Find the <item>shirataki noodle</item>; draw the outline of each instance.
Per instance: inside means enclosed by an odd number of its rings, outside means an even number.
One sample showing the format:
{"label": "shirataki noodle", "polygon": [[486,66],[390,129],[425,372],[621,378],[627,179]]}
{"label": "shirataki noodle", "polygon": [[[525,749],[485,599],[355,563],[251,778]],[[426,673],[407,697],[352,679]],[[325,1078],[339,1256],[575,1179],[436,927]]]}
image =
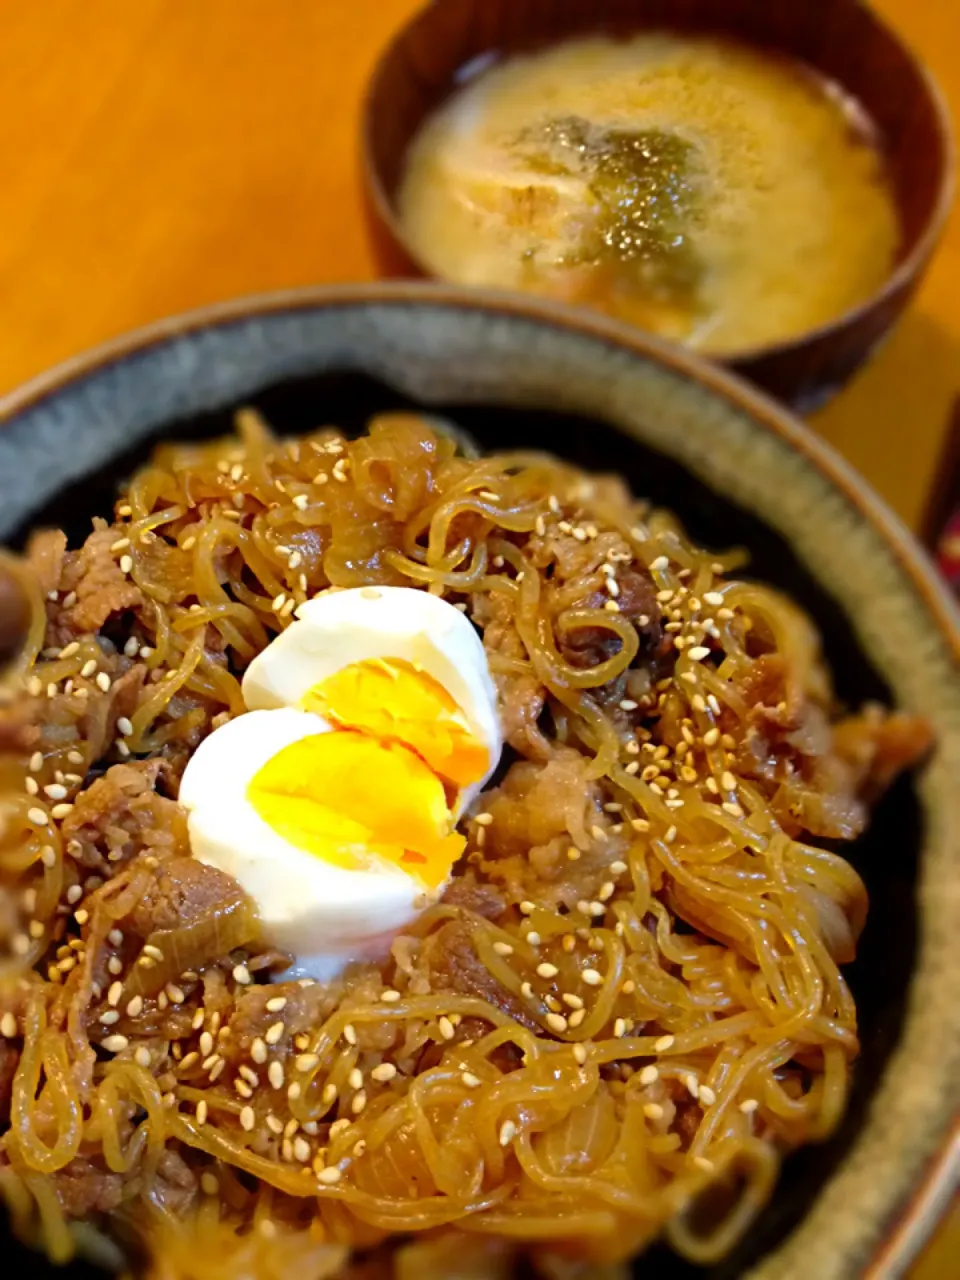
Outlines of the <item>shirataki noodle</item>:
{"label": "shirataki noodle", "polygon": [[[547,1277],[610,1274],[661,1232],[687,1258],[708,1263],[729,1251],[770,1196],[783,1152],[830,1135],[842,1114],[858,1047],[855,1006],[839,966],[852,958],[868,905],[856,871],[817,841],[853,838],[864,826],[868,801],[928,743],[923,723],[873,707],[839,719],[811,622],[779,592],[732,576],[741,560],[695,547],[672,516],[639,503],[615,477],[592,477],[549,456],[515,453],[470,459],[418,417],[388,414],[351,442],[331,428],[283,442],[251,411],[240,412],[236,439],[161,447],[78,551],[56,531],[36,534],[25,558],[4,560],[31,604],[31,626],[0,706],[0,925],[8,955],[0,988],[0,1185],[18,1231],[63,1260],[78,1247],[110,1260],[108,1238],[146,1243],[154,1277],[413,1276],[447,1275],[453,1262],[491,1280],[525,1257]],[[508,745],[499,775],[463,821],[468,848],[444,897],[398,938],[383,965],[357,965],[329,985],[283,981],[284,958],[259,936],[255,908],[228,877],[192,861],[176,787],[189,754],[209,731],[243,710],[242,669],[317,591],[369,584],[417,585],[458,605],[483,633]]]}

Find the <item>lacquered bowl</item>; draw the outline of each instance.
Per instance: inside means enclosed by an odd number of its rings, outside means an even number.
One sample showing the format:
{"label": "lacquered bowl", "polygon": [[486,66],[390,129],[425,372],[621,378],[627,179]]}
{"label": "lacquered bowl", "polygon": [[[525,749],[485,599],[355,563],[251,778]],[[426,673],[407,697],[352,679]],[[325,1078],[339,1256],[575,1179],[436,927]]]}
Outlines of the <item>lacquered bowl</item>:
{"label": "lacquered bowl", "polygon": [[388,275],[432,274],[414,251],[399,218],[396,201],[408,148],[421,123],[462,83],[463,69],[589,32],[625,36],[652,29],[726,35],[800,60],[857,98],[877,126],[888,158],[902,230],[899,256],[883,285],[862,304],[797,338],[725,356],[727,364],[796,408],[809,409],[837,391],[877,346],[908,303],[930,259],[951,204],[953,188],[953,149],[949,113],[927,70],[869,5],[858,0],[603,0],[433,0],[396,34],[377,64],[369,84],[362,125],[363,162],[371,230],[383,270]]}
{"label": "lacquered bowl", "polygon": [[[826,445],[775,404],[722,370],[628,328],[582,312],[513,295],[478,294],[422,282],[309,290],[233,302],[153,326],[68,363],[0,401],[0,539],[18,544],[32,525],[58,523],[78,541],[94,515],[110,510],[117,482],[146,458],[157,439],[206,436],[229,430],[233,407],[253,401],[282,432],[298,432],[331,421],[359,430],[371,414],[388,407],[419,406],[457,423],[486,448],[545,447],[591,469],[621,471],[638,492],[678,511],[693,537],[707,546],[747,546],[753,573],[794,594],[820,625],[840,697],[853,706],[872,698],[890,699],[930,717],[938,750],[921,774],[902,778],[879,805],[868,833],[849,852],[871,892],[871,911],[857,962],[847,971],[860,1009],[863,1046],[850,1107],[836,1136],[787,1159],[774,1199],[732,1257],[707,1272],[709,1279],[836,1280],[897,1275],[925,1237],[950,1186],[949,1141],[960,1106],[960,640],[957,611],[917,545],[879,499]],[[680,1280],[703,1274],[657,1245],[637,1264],[637,1274]],[[2,1239],[9,1274],[43,1275],[43,1262]]]}

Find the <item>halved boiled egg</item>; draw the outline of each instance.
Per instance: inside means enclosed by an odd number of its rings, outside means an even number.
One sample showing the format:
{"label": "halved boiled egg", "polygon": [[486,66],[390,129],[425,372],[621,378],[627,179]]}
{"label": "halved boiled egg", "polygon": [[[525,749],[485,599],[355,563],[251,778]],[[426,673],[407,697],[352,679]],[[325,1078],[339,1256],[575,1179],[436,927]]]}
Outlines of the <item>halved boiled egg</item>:
{"label": "halved boiled egg", "polygon": [[198,746],[183,775],[179,800],[188,811],[188,830],[194,856],[231,874],[256,902],[266,935],[274,944],[296,956],[296,972],[326,979],[352,959],[375,958],[386,951],[395,932],[416,916],[443,885],[465,842],[454,830],[442,783],[420,757],[399,743],[385,743],[351,729],[337,730],[312,713],[285,708],[247,713],[225,724]]}
{"label": "halved boiled egg", "polygon": [[296,957],[294,973],[328,980],[350,960],[382,958],[395,934],[439,895],[466,843],[455,829],[457,815],[495,769],[501,746],[494,691],[481,642],[463,615],[442,600],[411,588],[368,588],[322,595],[302,606],[295,623],[258,656],[247,672],[242,690],[251,710],[217,729],[197,749],[184,772],[180,790],[194,856],[231,874],[256,902],[267,938]]}
{"label": "halved boiled egg", "polygon": [[324,593],[300,606],[294,623],[255,658],[243,678],[243,696],[250,709],[293,707],[316,712],[337,726],[359,729],[383,740],[402,743],[420,755],[449,787],[457,816],[482,787],[498,762],[502,744],[494,689],[482,643],[469,621],[450,604],[417,588],[369,587]]}

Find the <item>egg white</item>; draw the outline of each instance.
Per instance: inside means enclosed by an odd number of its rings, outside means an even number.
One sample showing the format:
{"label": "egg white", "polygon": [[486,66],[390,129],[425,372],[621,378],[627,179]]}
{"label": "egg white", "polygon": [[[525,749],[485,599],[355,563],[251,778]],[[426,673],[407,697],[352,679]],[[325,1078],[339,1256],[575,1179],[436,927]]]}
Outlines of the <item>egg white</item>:
{"label": "egg white", "polygon": [[290,843],[261,818],[245,794],[252,778],[279,750],[305,737],[331,731],[331,726],[318,715],[288,707],[270,710],[254,710],[223,725],[200,744],[184,771],[178,800],[188,810],[188,831],[194,857],[233,876],[257,905],[265,935],[276,946],[295,955],[295,967],[284,974],[330,980],[351,960],[383,959],[395,934],[423,910],[427,896],[422,885],[405,871],[381,858],[363,870],[346,870]]}
{"label": "egg white", "polygon": [[422,669],[446,690],[462,710],[473,737],[488,748],[490,764],[485,776],[459,793],[454,813],[457,817],[484,786],[498,763],[502,745],[495,691],[482,642],[468,619],[448,602],[416,588],[383,586],[346,589],[320,594],[297,608],[296,620],[252,661],[243,678],[243,696],[249,709],[296,707],[313,687],[350,664],[378,658],[403,660]]}

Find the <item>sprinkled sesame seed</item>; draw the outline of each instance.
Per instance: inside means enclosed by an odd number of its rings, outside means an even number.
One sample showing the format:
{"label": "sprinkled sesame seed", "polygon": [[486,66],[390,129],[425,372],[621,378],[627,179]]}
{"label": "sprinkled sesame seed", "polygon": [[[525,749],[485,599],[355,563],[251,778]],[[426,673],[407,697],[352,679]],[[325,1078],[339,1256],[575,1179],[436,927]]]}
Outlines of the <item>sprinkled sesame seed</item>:
{"label": "sprinkled sesame seed", "polygon": [[576,1011],[584,1008],[584,1002],[580,997],[572,993],[562,993],[561,998],[564,1003],[570,1008]]}
{"label": "sprinkled sesame seed", "polygon": [[114,1034],[105,1038],[101,1043],[102,1047],[110,1053],[119,1053],[126,1049],[129,1043],[126,1037],[118,1034]]}
{"label": "sprinkled sesame seed", "polygon": [[575,1044],[573,1047],[573,1055],[576,1061],[579,1065],[583,1065],[585,1063],[588,1056],[586,1046],[582,1044]]}
{"label": "sprinkled sesame seed", "polygon": [[516,1136],[517,1132],[516,1124],[512,1120],[507,1120],[502,1124],[499,1134],[499,1144],[503,1147],[509,1146]]}
{"label": "sprinkled sesame seed", "polygon": [[116,946],[120,946],[123,941],[123,934],[121,930],[114,928],[108,933],[107,938],[111,945]]}
{"label": "sprinkled sesame seed", "polygon": [[453,1025],[444,1014],[438,1020],[438,1026],[440,1033],[444,1040],[449,1040],[453,1039],[455,1032]]}
{"label": "sprinkled sesame seed", "polygon": [[671,843],[676,839],[677,831],[676,826],[671,825],[664,834],[664,839],[667,844]]}
{"label": "sprinkled sesame seed", "polygon": [[59,821],[64,819],[72,813],[74,806],[70,803],[56,803],[50,810],[51,815],[54,819]]}
{"label": "sprinkled sesame seed", "polygon": [[472,1089],[479,1087],[482,1083],[479,1077],[468,1071],[461,1072],[461,1080],[465,1086]]}
{"label": "sprinkled sesame seed", "polygon": [[546,1016],[545,1020],[548,1027],[553,1031],[558,1033],[562,1033],[566,1031],[568,1027],[567,1019],[559,1013],[549,1012]]}
{"label": "sprinkled sesame seed", "polygon": [[241,1127],[248,1132],[252,1131],[255,1125],[255,1114],[253,1108],[248,1105],[242,1109],[239,1116]]}
{"label": "sprinkled sesame seed", "polygon": [[27,815],[28,819],[33,825],[47,826],[48,818],[46,811],[37,807],[31,807],[28,811]]}
{"label": "sprinkled sesame seed", "polygon": [[624,1018],[619,1017],[614,1021],[613,1034],[615,1038],[622,1038],[626,1032],[626,1022]]}
{"label": "sprinkled sesame seed", "polygon": [[285,1008],[287,1001],[285,997],[274,997],[266,1002],[266,1009],[270,1012],[280,1012]]}
{"label": "sprinkled sesame seed", "polygon": [[357,1041],[356,1032],[352,1024],[349,1023],[345,1025],[343,1032],[344,1039],[351,1045],[356,1045]]}
{"label": "sprinkled sesame seed", "polygon": [[339,1168],[333,1167],[329,1167],[321,1170],[317,1175],[318,1181],[324,1185],[331,1186],[340,1182],[342,1174]]}
{"label": "sprinkled sesame seed", "polygon": [[355,1067],[350,1071],[347,1080],[349,1087],[355,1090],[362,1088],[363,1084],[363,1073],[359,1068]]}
{"label": "sprinkled sesame seed", "polygon": [[658,1053],[667,1051],[674,1045],[676,1037],[671,1034],[666,1034],[655,1041],[654,1048]]}
{"label": "sprinkled sesame seed", "polygon": [[580,1026],[586,1016],[586,1011],[583,1007],[576,1009],[569,1015],[568,1022],[569,1027],[575,1029]]}
{"label": "sprinkled sesame seed", "polygon": [[522,914],[527,915],[531,914],[535,909],[535,904],[532,902],[524,900],[519,905],[519,909]]}
{"label": "sprinkled sesame seed", "polygon": [[351,1110],[354,1115],[360,1115],[365,1108],[367,1103],[367,1096],[365,1090],[361,1090],[355,1094],[351,1102]]}
{"label": "sprinkled sesame seed", "polygon": [[704,1106],[712,1106],[716,1101],[716,1094],[712,1089],[705,1085],[699,1087],[699,1099]]}
{"label": "sprinkled sesame seed", "polygon": [[652,1120],[657,1120],[662,1119],[664,1112],[663,1107],[659,1104],[651,1102],[644,1105],[643,1110],[645,1116]]}
{"label": "sprinkled sesame seed", "polygon": [[698,1168],[706,1172],[712,1172],[714,1168],[713,1162],[707,1158],[699,1155],[693,1157],[693,1162],[696,1166]]}
{"label": "sprinkled sesame seed", "polygon": [[535,948],[539,947],[541,940],[539,933],[533,930],[531,930],[526,933],[525,938],[526,941],[531,947]]}
{"label": "sprinkled sesame seed", "polygon": [[380,1000],[385,1003],[395,1003],[401,1000],[401,993],[392,989],[385,989],[380,996]]}
{"label": "sprinkled sesame seed", "polygon": [[742,808],[738,803],[732,802],[725,802],[720,806],[724,811],[734,817],[738,818],[742,817],[744,812]]}
{"label": "sprinkled sesame seed", "polygon": [[513,954],[513,947],[508,943],[498,940],[493,943],[493,949],[496,954],[503,956],[508,956]]}
{"label": "sprinkled sesame seed", "polygon": [[650,565],[650,569],[654,571],[661,571],[667,569],[669,566],[669,558],[665,555],[660,555],[653,560]]}
{"label": "sprinkled sesame seed", "polygon": [[620,607],[617,600],[611,598],[606,600],[603,607],[605,611],[613,613],[620,613]]}
{"label": "sprinkled sesame seed", "polygon": [[721,779],[721,784],[724,789],[728,791],[735,790],[737,786],[737,780],[733,773],[726,769],[722,774]]}
{"label": "sprinkled sesame seed", "polygon": [[280,1020],[271,1025],[267,1030],[264,1036],[264,1039],[268,1045],[276,1045],[283,1036],[285,1029],[284,1021]]}
{"label": "sprinkled sesame seed", "polygon": [[583,981],[590,986],[598,986],[603,984],[603,977],[601,973],[594,968],[588,968],[583,971],[581,975]]}
{"label": "sprinkled sesame seed", "polygon": [[390,1081],[396,1077],[397,1073],[397,1069],[394,1064],[385,1062],[372,1069],[371,1073],[371,1078],[380,1083],[385,1083]]}
{"label": "sprinkled sesame seed", "polygon": [[546,979],[550,979],[556,976],[559,971],[557,966],[547,962],[543,962],[537,966],[536,972],[539,977]]}
{"label": "sprinkled sesame seed", "polygon": [[0,1032],[6,1039],[17,1037],[18,1029],[17,1019],[12,1012],[5,1012],[0,1020]]}
{"label": "sprinkled sesame seed", "polygon": [[639,1074],[639,1078],[640,1084],[645,1086],[656,1082],[659,1077],[659,1069],[653,1064],[643,1067]]}
{"label": "sprinkled sesame seed", "polygon": [[268,1079],[272,1088],[279,1090],[284,1086],[285,1080],[283,1065],[279,1061],[275,1060],[270,1063],[268,1070]]}
{"label": "sprinkled sesame seed", "polygon": [[68,904],[72,905],[78,902],[83,897],[83,888],[78,884],[74,884],[67,889],[65,897]]}
{"label": "sprinkled sesame seed", "polygon": [[296,1057],[295,1064],[298,1071],[307,1072],[311,1070],[319,1064],[320,1059],[318,1055],[313,1053],[301,1053]]}
{"label": "sprinkled sesame seed", "polygon": [[760,1105],[758,1100],[754,1098],[749,1098],[742,1101],[739,1105],[739,1110],[743,1113],[749,1115],[756,1111]]}
{"label": "sprinkled sesame seed", "polygon": [[112,1007],[116,1007],[123,993],[123,986],[121,982],[117,981],[110,985],[107,995],[107,1002]]}

